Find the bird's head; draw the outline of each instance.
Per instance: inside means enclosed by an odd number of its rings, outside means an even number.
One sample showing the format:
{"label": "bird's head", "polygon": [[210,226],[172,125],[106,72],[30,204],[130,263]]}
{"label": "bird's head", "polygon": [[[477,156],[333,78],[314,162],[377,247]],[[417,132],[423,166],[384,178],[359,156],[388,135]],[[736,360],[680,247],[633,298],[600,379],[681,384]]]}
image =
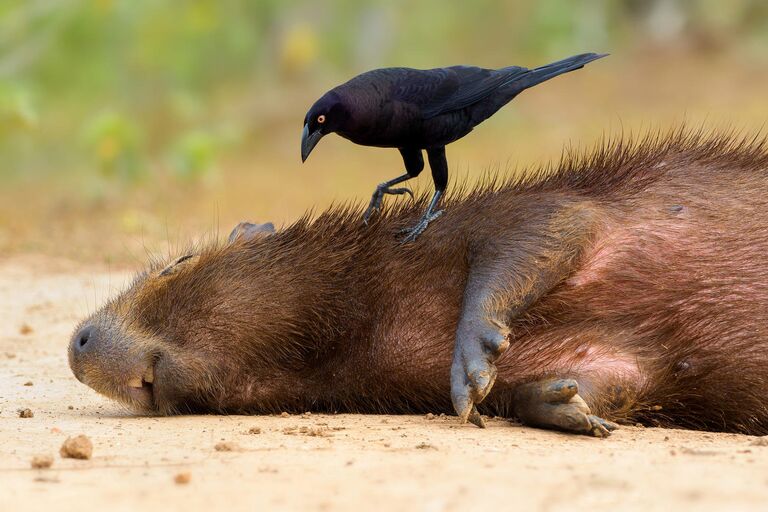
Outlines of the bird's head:
{"label": "bird's head", "polygon": [[305,116],[301,144],[301,151],[302,163],[306,160],[313,149],[322,137],[329,133],[335,132],[344,126],[350,117],[349,109],[344,104],[341,98],[335,92],[330,91],[313,104]]}

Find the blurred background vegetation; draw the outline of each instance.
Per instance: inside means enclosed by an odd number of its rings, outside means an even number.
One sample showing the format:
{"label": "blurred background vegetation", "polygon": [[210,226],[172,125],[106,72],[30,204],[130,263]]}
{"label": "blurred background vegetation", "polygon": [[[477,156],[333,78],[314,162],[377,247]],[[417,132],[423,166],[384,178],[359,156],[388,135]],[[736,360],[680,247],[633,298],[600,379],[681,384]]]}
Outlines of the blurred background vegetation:
{"label": "blurred background vegetation", "polygon": [[[397,151],[357,147],[338,138],[326,138],[304,166],[299,163],[299,137],[304,113],[314,100],[332,86],[366,69],[394,65],[432,67],[464,63],[494,68],[514,64],[532,67],[584,51],[611,52],[611,57],[525,93],[468,137],[449,147],[452,178],[472,180],[490,168],[510,172],[558,156],[565,145],[588,146],[602,135],[704,122],[714,128],[732,125],[749,130],[762,128],[768,112],[768,3],[763,0],[604,0],[470,1],[340,0],[318,1],[262,0],[0,0],[0,254],[39,252],[84,260],[140,263],[146,251],[166,250],[206,232],[225,231],[239,219],[287,223],[309,208],[322,209],[333,202],[354,200],[363,206],[376,183],[402,172]],[[432,186],[427,177],[418,181],[421,189]]]}

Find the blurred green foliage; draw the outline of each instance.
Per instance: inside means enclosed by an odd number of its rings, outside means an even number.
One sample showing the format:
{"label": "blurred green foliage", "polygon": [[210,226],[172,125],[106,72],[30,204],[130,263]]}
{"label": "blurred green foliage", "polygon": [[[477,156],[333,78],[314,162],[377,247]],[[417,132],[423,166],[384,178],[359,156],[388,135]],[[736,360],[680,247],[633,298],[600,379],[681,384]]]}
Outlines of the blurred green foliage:
{"label": "blurred green foliage", "polygon": [[[138,182],[155,166],[182,180],[199,181],[214,169],[218,157],[264,139],[264,123],[286,122],[296,126],[306,105],[296,105],[296,98],[307,99],[356,72],[387,65],[426,67],[463,63],[492,66],[541,61],[583,51],[607,51],[649,45],[687,45],[690,51],[713,52],[734,48],[763,59],[768,37],[768,2],[761,0],[647,0],[542,0],[534,1],[356,0],[303,1],[264,0],[2,0],[0,10],[0,178],[27,175],[45,176],[97,169],[109,180]],[[273,105],[258,103],[264,94]]]}

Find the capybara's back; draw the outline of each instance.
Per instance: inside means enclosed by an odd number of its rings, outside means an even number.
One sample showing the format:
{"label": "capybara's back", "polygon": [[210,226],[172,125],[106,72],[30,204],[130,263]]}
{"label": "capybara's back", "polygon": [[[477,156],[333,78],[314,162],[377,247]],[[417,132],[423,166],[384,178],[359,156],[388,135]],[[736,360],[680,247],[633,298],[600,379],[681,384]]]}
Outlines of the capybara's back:
{"label": "capybara's back", "polygon": [[768,433],[768,413],[762,392],[768,384],[768,156],[762,142],[679,133],[635,143],[613,142],[584,157],[567,159],[557,169],[530,173],[524,181],[489,182],[447,201],[445,214],[413,244],[399,245],[395,233],[416,220],[424,201],[388,211],[367,227],[360,224],[358,209],[332,209],[312,221],[305,219],[274,233],[241,228],[229,243],[211,245],[141,275],[133,286],[83,323],[72,340],[69,359],[76,375],[94,389],[142,409],[165,413],[184,411],[257,412],[295,409],[374,412],[455,411],[479,425],[481,412],[515,416],[527,423],[601,435],[613,428],[609,420],[754,433]]}

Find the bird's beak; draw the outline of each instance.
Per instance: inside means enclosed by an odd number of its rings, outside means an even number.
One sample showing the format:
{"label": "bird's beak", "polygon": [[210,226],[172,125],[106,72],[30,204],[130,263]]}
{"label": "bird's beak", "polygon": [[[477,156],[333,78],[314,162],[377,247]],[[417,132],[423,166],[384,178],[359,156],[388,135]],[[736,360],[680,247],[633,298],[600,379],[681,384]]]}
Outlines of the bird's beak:
{"label": "bird's beak", "polygon": [[302,132],[301,147],[301,154],[302,162],[305,162],[311,152],[316,145],[324,135],[319,129],[311,133],[309,131],[308,126],[309,125],[305,124]]}

